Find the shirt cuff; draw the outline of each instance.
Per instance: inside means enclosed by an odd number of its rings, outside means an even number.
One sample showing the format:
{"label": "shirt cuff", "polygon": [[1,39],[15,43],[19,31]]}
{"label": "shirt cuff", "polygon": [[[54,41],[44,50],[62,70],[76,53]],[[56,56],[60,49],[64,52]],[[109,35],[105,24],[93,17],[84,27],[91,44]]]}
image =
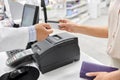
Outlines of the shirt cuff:
{"label": "shirt cuff", "polygon": [[33,42],[36,41],[36,33],[35,26],[30,26],[29,29],[29,42]]}

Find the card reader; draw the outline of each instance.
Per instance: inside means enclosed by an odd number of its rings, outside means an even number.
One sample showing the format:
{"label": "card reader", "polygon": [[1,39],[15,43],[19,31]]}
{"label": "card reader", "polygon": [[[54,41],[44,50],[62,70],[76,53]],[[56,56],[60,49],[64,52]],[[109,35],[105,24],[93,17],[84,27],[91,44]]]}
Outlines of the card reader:
{"label": "card reader", "polygon": [[70,34],[66,33],[62,33],[58,34],[55,34],[57,35],[50,36],[45,40],[41,42],[38,42],[33,45],[32,44],[32,49],[35,55],[33,55],[33,57],[35,61],[38,65],[39,68],[42,73],[45,73],[60,67],[73,62],[76,61],[78,61],[80,58],[80,49],[78,45],[78,38]]}

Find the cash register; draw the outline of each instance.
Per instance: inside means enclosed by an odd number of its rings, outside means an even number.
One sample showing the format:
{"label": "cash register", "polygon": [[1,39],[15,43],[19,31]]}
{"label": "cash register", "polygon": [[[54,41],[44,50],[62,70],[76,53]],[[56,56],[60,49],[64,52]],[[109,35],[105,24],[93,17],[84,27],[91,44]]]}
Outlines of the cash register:
{"label": "cash register", "polygon": [[58,34],[57,34],[50,36],[45,40],[41,42],[37,42],[34,44],[33,44],[31,49],[23,50],[19,49],[19,51],[14,50],[9,52],[9,51],[7,52],[8,56],[8,58],[6,64],[11,67],[16,68],[32,63],[34,60],[34,63],[38,65],[39,70],[43,73],[45,73],[53,70],[68,64],[74,62],[74,61],[78,61],[80,58],[80,49],[78,45],[78,38],[70,34],[66,33],[60,33]]}
{"label": "cash register", "polygon": [[50,36],[45,40],[41,42],[38,42],[33,45],[32,44],[32,49],[34,53],[33,57],[39,68],[42,73],[45,73],[60,67],[73,62],[76,61],[78,61],[80,57],[80,49],[78,45],[78,38],[70,34],[66,33],[61,33],[59,34],[55,34],[57,35]]}

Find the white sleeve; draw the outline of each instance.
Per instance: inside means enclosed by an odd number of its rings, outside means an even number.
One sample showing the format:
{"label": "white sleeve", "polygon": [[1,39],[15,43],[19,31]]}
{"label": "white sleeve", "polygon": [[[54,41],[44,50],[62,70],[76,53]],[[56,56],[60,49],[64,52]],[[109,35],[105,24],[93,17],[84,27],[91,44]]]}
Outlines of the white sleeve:
{"label": "white sleeve", "polygon": [[29,40],[29,32],[27,27],[17,28],[0,27],[0,53],[2,51],[6,51],[16,49],[25,49],[27,44]]}

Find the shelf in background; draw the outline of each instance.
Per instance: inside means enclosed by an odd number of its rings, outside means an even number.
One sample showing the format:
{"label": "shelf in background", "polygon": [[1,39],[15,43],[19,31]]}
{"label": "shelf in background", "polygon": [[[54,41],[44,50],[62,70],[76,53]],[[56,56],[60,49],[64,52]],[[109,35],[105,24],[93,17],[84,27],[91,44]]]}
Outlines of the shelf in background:
{"label": "shelf in background", "polygon": [[87,6],[85,6],[81,8],[80,7],[79,12],[75,13],[71,14],[73,15],[67,16],[65,17],[68,18],[72,18],[81,14],[82,13],[87,12],[88,9]]}
{"label": "shelf in background", "polygon": [[82,1],[78,3],[77,4],[72,6],[73,7],[69,7],[66,9],[73,9],[83,6],[88,4],[84,1]]}
{"label": "shelf in background", "polygon": [[[73,3],[76,1],[74,0],[67,0],[66,3],[66,5],[68,5],[66,9],[66,18],[70,19],[74,22],[78,23],[82,23],[81,24],[90,18],[89,16],[88,7],[88,1],[86,0],[81,0],[77,3]],[[68,6],[69,6],[69,7],[68,8]]]}
{"label": "shelf in background", "polygon": [[76,23],[81,24],[88,20],[88,19],[91,17],[87,16],[84,18],[75,18],[71,20]]}
{"label": "shelf in background", "polygon": [[69,16],[66,16],[66,18],[72,18],[80,14],[82,12],[77,12],[79,13],[75,13]]}

